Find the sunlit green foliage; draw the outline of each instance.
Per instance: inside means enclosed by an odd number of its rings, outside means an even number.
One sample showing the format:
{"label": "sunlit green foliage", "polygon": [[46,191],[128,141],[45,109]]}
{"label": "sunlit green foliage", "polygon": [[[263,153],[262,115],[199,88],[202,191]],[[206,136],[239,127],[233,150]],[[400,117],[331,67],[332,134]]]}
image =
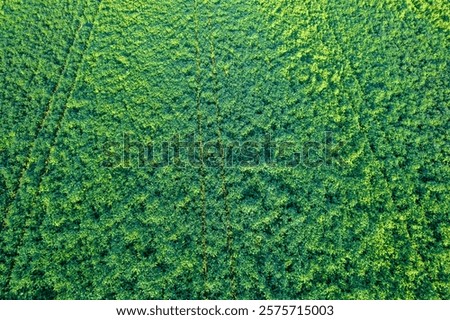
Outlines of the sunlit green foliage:
{"label": "sunlit green foliage", "polygon": [[[450,21],[449,0],[172,0],[160,1],[128,0],[5,0],[0,3],[0,206],[2,214],[0,253],[0,299],[450,299]],[[105,147],[125,134],[142,143],[161,143],[179,135],[222,144],[257,139],[269,135],[276,141],[294,141],[297,148],[309,141],[323,141],[325,132],[332,132],[339,154],[330,154],[326,165],[287,167],[265,165],[227,167],[223,156],[215,166],[105,166]]]}

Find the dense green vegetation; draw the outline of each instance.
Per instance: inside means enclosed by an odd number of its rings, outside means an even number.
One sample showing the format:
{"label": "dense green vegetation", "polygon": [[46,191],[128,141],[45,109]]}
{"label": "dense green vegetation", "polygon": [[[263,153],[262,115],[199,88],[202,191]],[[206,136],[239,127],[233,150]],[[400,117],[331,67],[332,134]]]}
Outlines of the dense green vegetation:
{"label": "dense green vegetation", "polygon": [[[450,299],[450,3],[446,0],[198,0],[134,1],[104,0],[3,0],[0,4],[0,213],[0,299]],[[162,145],[176,137],[194,137],[199,143],[211,141],[218,151],[215,158],[205,149],[197,149],[200,161],[186,165],[139,165],[134,157],[130,163],[111,161],[121,155],[121,137],[129,137],[134,153],[140,144]],[[300,150],[310,143],[320,143],[317,157],[325,160],[317,164],[282,165],[253,160],[229,166],[224,147],[244,141],[262,141],[269,135],[275,145],[289,141],[291,150]],[[332,134],[332,144],[321,143]]]}

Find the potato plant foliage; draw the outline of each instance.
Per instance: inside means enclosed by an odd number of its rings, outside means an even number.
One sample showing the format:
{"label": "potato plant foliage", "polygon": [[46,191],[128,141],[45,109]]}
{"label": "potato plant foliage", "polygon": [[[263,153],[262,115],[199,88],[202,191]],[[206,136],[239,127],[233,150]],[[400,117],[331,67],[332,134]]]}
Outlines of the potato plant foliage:
{"label": "potato plant foliage", "polygon": [[[34,0],[4,0],[0,2],[0,258],[0,299],[450,299],[450,2],[446,0]],[[123,154],[124,137],[130,140],[132,152],[144,144],[163,145],[177,137],[193,137],[198,143],[212,142],[210,148],[197,147],[198,162],[164,165],[148,161],[143,166],[133,157],[129,163],[111,161]],[[314,145],[318,162],[287,165],[285,160],[274,163],[260,162],[258,145],[248,149],[244,160],[230,167],[224,146],[263,140],[269,137],[276,146],[289,141],[293,150]],[[324,140],[330,134],[332,148],[323,148]]]}

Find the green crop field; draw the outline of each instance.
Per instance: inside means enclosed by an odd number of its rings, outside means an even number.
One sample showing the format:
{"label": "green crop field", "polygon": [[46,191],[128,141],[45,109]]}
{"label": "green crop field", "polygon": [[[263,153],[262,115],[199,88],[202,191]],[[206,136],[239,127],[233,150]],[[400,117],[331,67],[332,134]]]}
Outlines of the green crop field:
{"label": "green crop field", "polygon": [[0,299],[450,299],[450,1],[444,0],[0,0]]}

